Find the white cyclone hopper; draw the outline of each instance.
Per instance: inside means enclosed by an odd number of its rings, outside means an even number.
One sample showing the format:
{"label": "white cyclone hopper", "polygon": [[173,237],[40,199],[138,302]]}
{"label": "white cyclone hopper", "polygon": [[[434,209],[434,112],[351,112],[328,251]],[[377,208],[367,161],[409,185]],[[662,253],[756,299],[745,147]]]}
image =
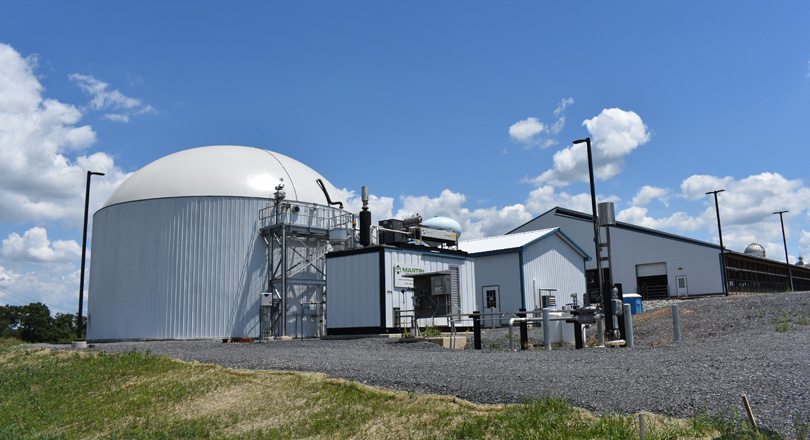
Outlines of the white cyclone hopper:
{"label": "white cyclone hopper", "polygon": [[210,146],[181,151],[154,161],[133,174],[116,189],[93,218],[92,255],[88,302],[88,340],[170,339],[202,339],[259,336],[259,293],[268,289],[268,244],[260,233],[259,210],[272,205],[276,185],[284,183],[285,200],[328,207],[327,197],[315,181],[320,178],[333,201],[339,196],[338,190],[318,173],[302,163],[279,153],[251,147],[233,146]]}

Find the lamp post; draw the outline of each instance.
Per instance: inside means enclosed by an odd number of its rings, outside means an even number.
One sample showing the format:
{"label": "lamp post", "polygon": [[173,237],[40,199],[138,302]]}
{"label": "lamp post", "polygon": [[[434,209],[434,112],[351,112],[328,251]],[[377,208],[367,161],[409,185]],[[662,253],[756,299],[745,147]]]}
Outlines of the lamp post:
{"label": "lamp post", "polygon": [[780,221],[782,230],[783,240],[784,247],[785,251],[786,264],[788,271],[790,290],[793,291],[794,287],[792,277],[792,271],[789,262],[784,226],[783,217],[783,213],[790,212],[786,210],[781,211],[773,212],[774,215],[777,214],[780,216]]}
{"label": "lamp post", "polygon": [[76,338],[81,340],[82,324],[83,294],[84,286],[85,261],[86,253],[87,230],[90,192],[90,184],[91,176],[94,175],[104,176],[104,173],[87,171],[86,184],[86,189],[84,213],[83,233],[83,237],[81,258],[80,277],[79,302],[77,320],[77,331]]}
{"label": "lamp post", "polygon": [[713,194],[715,203],[719,237],[721,250],[721,266],[722,270],[723,292],[725,296],[728,296],[725,261],[724,252],[725,254],[724,248],[722,234],[721,224],[719,210],[718,198],[717,194],[726,190],[721,188],[720,190],[710,191],[705,193],[706,195]]}
{"label": "lamp post", "polygon": [[612,334],[613,330],[613,316],[611,308],[611,300],[610,295],[605,292],[602,283],[602,268],[600,247],[601,243],[595,192],[592,154],[590,138],[588,138],[573,141],[574,144],[586,143],[588,163],[591,198],[592,210],[592,218],[594,230],[595,256],[596,260],[597,272],[596,279],[605,317],[605,326],[606,334]]}

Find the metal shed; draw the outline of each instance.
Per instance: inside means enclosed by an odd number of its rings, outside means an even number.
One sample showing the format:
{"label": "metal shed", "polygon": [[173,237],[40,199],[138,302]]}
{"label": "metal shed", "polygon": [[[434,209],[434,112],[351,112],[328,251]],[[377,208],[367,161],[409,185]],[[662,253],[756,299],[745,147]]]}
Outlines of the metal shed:
{"label": "metal shed", "polygon": [[475,257],[476,294],[480,313],[499,313],[516,312],[520,307],[529,310],[539,310],[542,306],[541,296],[552,296],[556,305],[563,305],[572,302],[572,294],[580,301],[586,291],[585,264],[591,258],[583,249],[558,228],[546,229],[460,242],[459,248]]}
{"label": "metal shed", "polygon": [[[473,324],[470,318],[456,316],[473,313],[475,306],[474,288],[475,284],[474,259],[463,252],[412,245],[393,246],[377,245],[369,247],[330,253],[326,255],[328,304],[327,311],[327,335],[377,334],[399,332],[416,325],[420,327],[432,326],[446,328],[452,326],[468,327]],[[436,305],[434,312],[427,306]]]}

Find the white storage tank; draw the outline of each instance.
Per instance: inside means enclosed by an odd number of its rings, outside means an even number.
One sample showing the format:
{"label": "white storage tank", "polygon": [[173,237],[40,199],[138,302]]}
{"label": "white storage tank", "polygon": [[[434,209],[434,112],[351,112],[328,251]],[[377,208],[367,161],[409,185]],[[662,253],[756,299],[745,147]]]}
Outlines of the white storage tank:
{"label": "white storage tank", "polygon": [[[182,151],[157,160],[134,173],[116,189],[93,218],[87,339],[94,340],[165,339],[198,339],[260,336],[260,309],[262,301],[273,303],[271,296],[259,294],[272,289],[273,274],[267,269],[276,265],[280,251],[263,231],[283,216],[292,225],[317,219],[327,229],[333,227],[332,220],[344,211],[329,204],[327,193],[337,197],[338,190],[311,168],[285,155],[262,149],[238,146],[209,146]],[[322,302],[323,296],[323,279],[317,280],[318,268],[308,267],[287,279],[287,312],[275,332],[293,334],[317,333],[317,324],[300,304]],[[276,202],[278,185],[283,185],[285,211]],[[327,233],[316,246],[325,246],[329,239]],[[271,212],[263,219],[259,211]],[[276,297],[285,296],[275,288]],[[323,181],[324,191],[316,182]],[[317,309],[310,304],[308,310]]]}

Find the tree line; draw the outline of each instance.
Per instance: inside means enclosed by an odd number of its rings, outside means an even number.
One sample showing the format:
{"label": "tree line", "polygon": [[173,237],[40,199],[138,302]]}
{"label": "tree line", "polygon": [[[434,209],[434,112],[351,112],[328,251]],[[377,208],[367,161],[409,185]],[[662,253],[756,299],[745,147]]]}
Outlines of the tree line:
{"label": "tree line", "polygon": [[[44,304],[37,302],[22,306],[10,305],[0,306],[0,337],[12,337],[31,343],[64,343],[73,341],[76,337],[76,315],[59,313],[52,317],[49,308]],[[86,328],[86,318],[82,316],[82,339]]]}

